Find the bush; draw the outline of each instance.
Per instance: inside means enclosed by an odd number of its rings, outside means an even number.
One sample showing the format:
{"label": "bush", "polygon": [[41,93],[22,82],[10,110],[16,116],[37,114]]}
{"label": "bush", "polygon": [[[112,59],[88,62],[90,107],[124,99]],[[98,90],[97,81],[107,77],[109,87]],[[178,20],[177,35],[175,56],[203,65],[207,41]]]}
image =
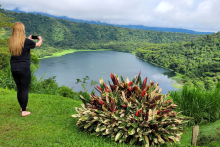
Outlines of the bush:
{"label": "bush", "polygon": [[17,88],[11,72],[11,68],[10,64],[9,64],[6,69],[0,71],[0,87],[5,88],[7,87],[9,89],[14,89],[16,90]]}
{"label": "bush", "polygon": [[111,73],[111,78],[113,82],[112,86],[109,81],[110,88],[106,86],[102,78],[100,80],[100,86],[102,87],[96,86],[95,89],[102,94],[100,97],[93,94],[91,94],[91,98],[80,95],[81,100],[83,101],[82,108],[75,108],[78,114],[72,115],[73,117],[77,117],[79,118],[77,123],[77,127],[85,129],[85,131],[93,134],[97,136],[101,135],[105,135],[116,141],[123,142],[129,142],[132,144],[136,143],[154,146],[166,143],[178,142],[181,138],[181,136],[183,129],[183,124],[189,121],[184,120],[190,118],[179,117],[175,110],[178,107],[168,97],[168,95],[162,95],[157,82],[156,86],[152,81],[147,87],[147,78],[144,79],[143,84],[141,80],[140,74],[131,81],[127,78],[127,82],[121,77],[122,84],[119,80],[118,76]]}
{"label": "bush", "polygon": [[58,93],[60,93],[58,94],[64,97],[75,98],[76,100],[79,94],[78,93],[73,91],[72,89],[67,86],[61,85],[63,86],[59,87]]}
{"label": "bush", "polygon": [[[36,68],[32,63],[30,68],[31,70],[31,81],[29,89],[29,92],[32,93],[46,94],[55,95],[61,95],[61,96],[73,98],[78,96],[79,94],[66,86],[62,86],[60,88],[57,82],[56,84],[56,79],[55,81],[56,76],[50,77],[47,79],[42,80],[43,78],[43,77],[38,80],[35,74]],[[11,72],[11,68],[10,63],[7,68],[5,70],[1,70],[0,73],[0,87],[5,88],[18,90],[14,80]]]}

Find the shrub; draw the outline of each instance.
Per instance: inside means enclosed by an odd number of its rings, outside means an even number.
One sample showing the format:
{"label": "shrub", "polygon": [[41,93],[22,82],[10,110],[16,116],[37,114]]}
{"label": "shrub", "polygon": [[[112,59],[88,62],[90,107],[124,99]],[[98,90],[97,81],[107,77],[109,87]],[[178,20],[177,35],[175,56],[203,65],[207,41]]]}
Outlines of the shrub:
{"label": "shrub", "polygon": [[10,89],[14,89],[16,90],[17,88],[11,72],[11,67],[9,63],[7,67],[7,68],[3,70],[0,70],[0,87],[5,88],[6,88],[6,87]]}
{"label": "shrub", "polygon": [[58,93],[62,96],[65,97],[73,98],[77,98],[77,97],[79,94],[78,93],[73,91],[72,89],[67,86],[61,85],[63,86],[59,87]]}
{"label": "shrub", "polygon": [[77,126],[86,130],[86,131],[98,136],[101,135],[105,135],[116,141],[122,142],[139,143],[147,145],[148,144],[153,146],[163,144],[167,142],[171,143],[173,142],[177,142],[181,139],[181,135],[183,130],[183,124],[188,122],[187,118],[177,116],[179,115],[174,110],[178,106],[171,101],[173,100],[168,99],[168,95],[162,95],[157,82],[156,86],[154,83],[156,82],[150,82],[147,87],[147,78],[145,78],[143,82],[141,81],[140,72],[137,78],[137,76],[130,82],[127,76],[127,82],[121,77],[121,82],[120,84],[118,76],[111,73],[111,78],[113,82],[112,86],[109,81],[110,89],[104,82],[102,78],[100,78],[100,87],[98,86],[95,87],[96,90],[101,93],[101,96],[95,96],[93,92],[90,98],[84,97],[80,95],[81,100],[83,101],[82,108],[75,108],[78,113],[79,114],[71,115],[78,118]]}

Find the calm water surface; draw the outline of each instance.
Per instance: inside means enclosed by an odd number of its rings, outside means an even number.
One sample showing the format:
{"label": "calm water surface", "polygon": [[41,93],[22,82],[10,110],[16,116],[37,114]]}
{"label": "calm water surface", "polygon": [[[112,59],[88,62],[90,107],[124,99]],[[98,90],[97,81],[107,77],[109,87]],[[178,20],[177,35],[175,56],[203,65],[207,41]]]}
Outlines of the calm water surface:
{"label": "calm water surface", "polygon": [[173,87],[171,81],[175,82],[162,73],[169,72],[169,70],[161,68],[146,62],[136,57],[130,53],[119,52],[113,51],[87,51],[85,52],[77,52],[69,54],[59,57],[53,57],[40,60],[40,68],[36,73],[36,77],[41,78],[44,74],[48,74],[44,78],[48,78],[56,75],[56,81],[60,86],[65,85],[71,88],[75,91],[78,92],[84,88],[79,84],[75,84],[76,79],[81,79],[89,76],[90,80],[87,81],[87,88],[90,93],[93,88],[90,85],[91,80],[99,82],[101,76],[107,85],[109,80],[112,85],[112,81],[110,77],[110,73],[114,73],[120,76],[120,75],[125,79],[128,77],[130,81],[141,72],[141,76],[142,82],[145,77],[148,77],[148,84],[150,79],[156,83],[159,82],[159,85],[162,89],[162,94],[168,93],[168,91],[177,90],[179,89]]}

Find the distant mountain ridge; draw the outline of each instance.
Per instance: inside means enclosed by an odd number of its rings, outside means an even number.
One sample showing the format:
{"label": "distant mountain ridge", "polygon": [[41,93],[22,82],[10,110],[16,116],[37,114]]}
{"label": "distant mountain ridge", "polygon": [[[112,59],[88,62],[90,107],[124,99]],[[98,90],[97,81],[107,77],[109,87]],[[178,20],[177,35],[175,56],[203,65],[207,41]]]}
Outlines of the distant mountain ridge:
{"label": "distant mountain ridge", "polygon": [[[103,22],[95,21],[90,21],[78,19],[69,18],[65,16],[61,16],[61,17],[56,16],[45,13],[35,12],[31,12],[31,13],[43,15],[55,18],[63,19],[71,21],[78,22],[93,24],[107,25],[118,26],[116,27],[131,28],[135,29],[150,30],[158,31],[169,32],[174,32],[187,33],[192,34],[205,35],[215,33],[213,32],[199,32],[191,30],[179,28],[171,28],[155,27],[151,27],[140,25],[123,25],[111,24]],[[18,10],[18,8],[17,8],[13,10],[8,10],[10,11],[19,12],[28,13],[23,11]]]}

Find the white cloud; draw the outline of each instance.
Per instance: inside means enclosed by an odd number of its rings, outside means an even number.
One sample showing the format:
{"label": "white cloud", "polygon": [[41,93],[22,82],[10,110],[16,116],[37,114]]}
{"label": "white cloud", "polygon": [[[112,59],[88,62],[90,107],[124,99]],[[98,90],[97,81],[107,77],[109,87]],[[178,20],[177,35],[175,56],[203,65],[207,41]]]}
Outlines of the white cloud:
{"label": "white cloud", "polygon": [[218,7],[220,4],[220,0],[61,0],[40,0],[36,1],[24,0],[0,0],[0,3],[4,9],[12,10],[18,7],[20,11],[31,12],[42,12],[57,16],[66,16],[70,18],[80,19],[94,21],[99,21],[112,23],[117,24],[125,24],[142,25],[154,27],[165,27],[180,28],[189,29],[197,31],[211,31],[215,32],[220,31],[220,10]]}
{"label": "white cloud", "polygon": [[172,10],[174,7],[174,5],[168,2],[161,1],[163,2],[159,3],[160,4],[156,7],[155,11],[161,13],[162,13]]}

